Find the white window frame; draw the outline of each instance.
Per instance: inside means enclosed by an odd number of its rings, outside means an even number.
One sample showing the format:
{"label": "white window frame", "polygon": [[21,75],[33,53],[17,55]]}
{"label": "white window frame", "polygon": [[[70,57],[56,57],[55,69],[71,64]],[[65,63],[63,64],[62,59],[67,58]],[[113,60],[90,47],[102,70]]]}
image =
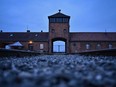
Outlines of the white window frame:
{"label": "white window frame", "polygon": [[40,44],[40,49],[44,49],[44,44]]}
{"label": "white window frame", "polygon": [[108,47],[110,50],[112,48],[112,44],[109,44]]}
{"label": "white window frame", "polygon": [[97,49],[101,49],[101,44],[97,44]]}
{"label": "white window frame", "polygon": [[87,50],[90,49],[90,44],[86,44],[86,48]]}

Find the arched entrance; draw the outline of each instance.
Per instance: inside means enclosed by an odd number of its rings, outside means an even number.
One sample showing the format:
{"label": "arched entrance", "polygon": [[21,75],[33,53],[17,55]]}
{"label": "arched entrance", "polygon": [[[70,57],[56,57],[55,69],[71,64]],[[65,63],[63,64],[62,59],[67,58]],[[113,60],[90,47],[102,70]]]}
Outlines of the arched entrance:
{"label": "arched entrance", "polygon": [[65,54],[65,42],[63,41],[54,41],[53,44],[53,52],[62,52],[63,53],[64,52]]}
{"label": "arched entrance", "polygon": [[66,49],[67,45],[66,47],[67,43],[66,45],[66,39],[62,38],[54,38],[56,39],[52,39],[52,53],[66,53]]}

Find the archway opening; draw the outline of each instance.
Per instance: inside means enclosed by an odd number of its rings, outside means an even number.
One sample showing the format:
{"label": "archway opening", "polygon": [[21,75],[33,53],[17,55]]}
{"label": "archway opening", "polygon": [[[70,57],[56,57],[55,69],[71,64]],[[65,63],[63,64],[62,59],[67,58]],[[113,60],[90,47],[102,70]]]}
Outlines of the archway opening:
{"label": "archway opening", "polygon": [[53,52],[56,53],[65,53],[65,49],[66,51],[65,46],[65,42],[63,41],[54,41],[53,44]]}
{"label": "archway opening", "polygon": [[66,53],[66,49],[67,45],[66,47],[67,43],[66,45],[66,39],[60,38],[56,38],[52,39],[52,52],[55,53]]}

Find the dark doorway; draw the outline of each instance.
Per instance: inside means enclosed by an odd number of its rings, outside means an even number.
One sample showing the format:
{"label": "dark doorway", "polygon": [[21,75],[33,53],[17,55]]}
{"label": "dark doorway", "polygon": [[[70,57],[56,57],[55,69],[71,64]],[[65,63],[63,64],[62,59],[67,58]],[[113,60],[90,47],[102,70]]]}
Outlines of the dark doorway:
{"label": "dark doorway", "polygon": [[33,51],[33,45],[32,44],[28,44],[28,50]]}

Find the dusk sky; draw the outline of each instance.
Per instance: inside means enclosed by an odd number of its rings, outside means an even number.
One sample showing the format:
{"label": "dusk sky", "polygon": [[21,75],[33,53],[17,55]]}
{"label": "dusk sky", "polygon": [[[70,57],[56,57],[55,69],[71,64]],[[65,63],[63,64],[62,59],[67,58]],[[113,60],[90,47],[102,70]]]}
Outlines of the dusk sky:
{"label": "dusk sky", "polygon": [[116,32],[116,0],[0,0],[0,30],[3,30],[3,32],[25,32],[27,29],[27,25],[28,27],[28,28],[31,32],[40,32],[42,29],[44,32],[48,32],[48,16],[53,14],[57,13],[60,8],[61,10],[61,12],[70,16],[71,16],[70,25],[70,31],[73,32],[105,32],[105,30],[108,32]]}

